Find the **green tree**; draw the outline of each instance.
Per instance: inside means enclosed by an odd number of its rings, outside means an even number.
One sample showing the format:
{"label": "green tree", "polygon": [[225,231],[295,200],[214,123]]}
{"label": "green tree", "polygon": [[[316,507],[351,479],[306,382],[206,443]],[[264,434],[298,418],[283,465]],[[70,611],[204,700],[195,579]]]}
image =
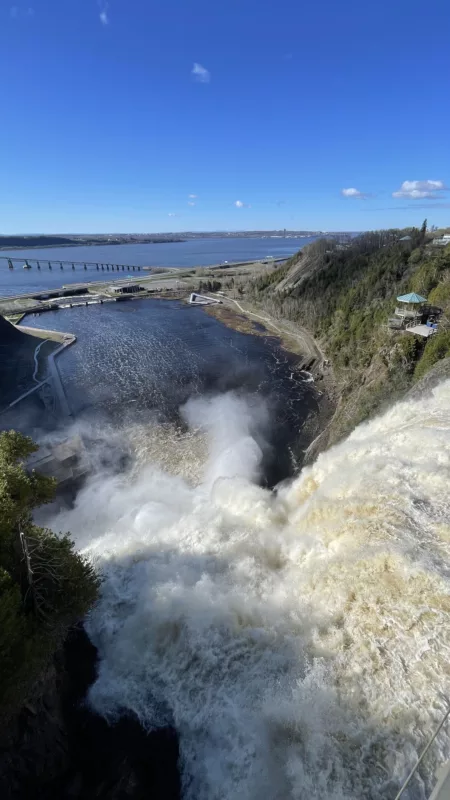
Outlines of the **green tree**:
{"label": "green tree", "polygon": [[427,219],[425,219],[422,224],[420,231],[420,238],[421,242],[425,241],[427,230]]}
{"label": "green tree", "polygon": [[84,615],[96,598],[99,586],[99,580],[90,562],[77,553],[68,535],[55,535],[52,531],[35,525],[33,521],[33,509],[54,499],[56,481],[24,468],[27,458],[38,449],[31,439],[14,431],[0,432],[0,701],[19,704],[39,671],[71,624]]}

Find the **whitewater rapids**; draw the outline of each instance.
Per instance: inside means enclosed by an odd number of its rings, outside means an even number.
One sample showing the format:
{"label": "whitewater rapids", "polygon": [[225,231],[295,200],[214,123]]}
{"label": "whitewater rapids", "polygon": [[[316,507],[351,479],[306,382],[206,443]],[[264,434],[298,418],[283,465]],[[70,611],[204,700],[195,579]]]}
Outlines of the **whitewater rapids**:
{"label": "whitewater rapids", "polygon": [[[171,723],[179,734],[184,799],[191,800],[357,800],[393,797],[446,709],[446,697],[450,692],[450,497],[450,385],[447,381],[422,400],[399,403],[381,417],[358,427],[346,441],[322,455],[295,480],[274,494],[257,486],[268,418],[263,408],[232,394],[189,402],[183,413],[192,430],[209,442],[201,479],[195,487],[181,475],[162,471],[155,462],[120,476],[95,478],[79,496],[75,508],[52,521],[57,530],[70,529],[81,550],[91,556],[105,576],[100,599],[87,622],[87,630],[100,655],[99,675],[88,696],[93,707],[112,721],[125,711],[134,712],[147,729]],[[444,727],[405,798],[425,798],[433,785],[436,766],[450,757],[449,731]]]}

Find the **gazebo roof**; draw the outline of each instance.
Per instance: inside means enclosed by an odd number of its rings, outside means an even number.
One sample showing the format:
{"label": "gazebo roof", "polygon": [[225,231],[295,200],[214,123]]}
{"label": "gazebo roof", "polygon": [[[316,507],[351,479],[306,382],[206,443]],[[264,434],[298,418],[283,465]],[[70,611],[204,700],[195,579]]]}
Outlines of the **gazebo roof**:
{"label": "gazebo roof", "polygon": [[405,303],[421,303],[426,302],[426,298],[425,298],[418,294],[413,292],[408,294],[397,297],[397,301]]}

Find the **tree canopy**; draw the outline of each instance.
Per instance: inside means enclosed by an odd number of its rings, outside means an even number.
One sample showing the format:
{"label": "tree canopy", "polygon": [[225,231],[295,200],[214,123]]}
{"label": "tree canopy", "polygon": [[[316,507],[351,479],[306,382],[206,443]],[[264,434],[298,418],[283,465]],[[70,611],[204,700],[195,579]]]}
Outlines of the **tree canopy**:
{"label": "tree canopy", "polygon": [[99,581],[91,564],[76,552],[68,534],[57,535],[48,529],[37,526],[33,521],[33,509],[54,499],[56,480],[26,469],[25,463],[29,456],[38,449],[31,439],[15,431],[0,432],[0,704],[17,706],[23,699],[44,664],[71,624],[85,614],[97,596]]}

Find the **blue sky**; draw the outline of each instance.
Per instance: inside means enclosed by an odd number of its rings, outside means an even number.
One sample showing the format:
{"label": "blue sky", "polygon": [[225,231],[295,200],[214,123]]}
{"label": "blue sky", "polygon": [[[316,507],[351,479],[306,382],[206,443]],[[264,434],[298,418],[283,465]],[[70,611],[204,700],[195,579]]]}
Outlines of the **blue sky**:
{"label": "blue sky", "polygon": [[0,131],[0,232],[133,232],[268,228],[356,230],[421,223],[426,216],[433,225],[450,224],[450,118],[450,7],[447,0],[340,0],[276,0],[22,0],[0,0],[0,69],[3,109]]}

